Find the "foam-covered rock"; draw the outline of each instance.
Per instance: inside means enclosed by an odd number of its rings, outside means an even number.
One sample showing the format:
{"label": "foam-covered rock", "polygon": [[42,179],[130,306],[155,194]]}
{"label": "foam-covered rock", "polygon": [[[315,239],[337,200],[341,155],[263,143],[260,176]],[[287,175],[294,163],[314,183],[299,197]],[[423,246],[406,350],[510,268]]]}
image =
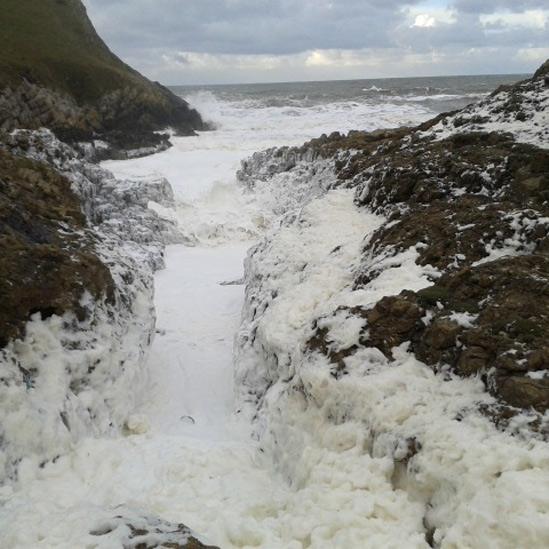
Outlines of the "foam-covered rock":
{"label": "foam-covered rock", "polygon": [[147,389],[148,379],[143,364],[155,330],[155,316],[153,304],[153,272],[163,266],[164,244],[181,240],[173,222],[162,218],[148,207],[150,200],[168,207],[173,203],[173,193],[165,180],[116,181],[111,174],[84,160],[73,150],[60,142],[49,132],[18,131],[9,136],[0,153],[2,220],[0,234],[3,250],[0,320],[0,386],[2,414],[0,446],[2,476],[15,476],[24,462],[37,464],[66,452],[73,442],[85,436],[119,432]]}
{"label": "foam-covered rock", "polygon": [[[251,186],[295,178],[302,186],[318,170],[333,170],[332,179],[314,195],[306,195],[250,252],[246,265],[246,301],[237,343],[236,376],[242,408],[253,416],[262,446],[288,480],[299,489],[313,487],[319,466],[329,476],[338,465],[366,456],[372,460],[362,465],[368,473],[380,459],[388,460],[385,489],[363,495],[375,507],[407,521],[409,547],[545,547],[549,542],[549,532],[542,517],[549,505],[548,495],[540,488],[548,481],[547,408],[549,395],[547,354],[548,208],[547,90],[541,73],[530,80],[498,92],[461,112],[443,115],[416,128],[324,136],[301,147],[257,154],[243,165],[244,184]],[[398,531],[387,530],[383,546],[398,546]],[[395,498],[404,494],[408,508]],[[342,474],[338,480],[353,482]]]}

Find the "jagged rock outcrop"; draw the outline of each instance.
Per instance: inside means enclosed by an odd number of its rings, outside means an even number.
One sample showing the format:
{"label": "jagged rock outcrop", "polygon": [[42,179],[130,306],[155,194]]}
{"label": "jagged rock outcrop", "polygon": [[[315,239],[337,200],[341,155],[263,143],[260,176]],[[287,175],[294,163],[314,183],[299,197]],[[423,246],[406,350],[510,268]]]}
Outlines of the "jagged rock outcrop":
{"label": "jagged rock outcrop", "polygon": [[179,134],[191,135],[205,127],[200,115],[184,101],[159,84],[151,82],[126,65],[111,52],[95,31],[80,0],[46,0],[39,2],[20,2],[16,0],[8,0],[0,15],[0,26],[7,31],[3,33],[0,57],[0,131],[8,132],[18,128],[33,129],[44,127],[52,129],[64,141],[75,143],[100,139],[110,145],[110,151],[100,147],[98,156],[124,156],[125,151],[144,149],[144,153],[153,148],[158,150],[169,146],[168,137],[154,132],[170,127]]}
{"label": "jagged rock outcrop", "polygon": [[[55,138],[50,131],[17,130],[8,136],[0,146],[0,240],[3,256],[0,289],[0,483],[8,485],[68,453],[74,443],[88,436],[119,436],[130,429],[135,408],[146,398],[150,382],[146,367],[146,356],[155,332],[153,273],[163,266],[165,244],[184,241],[173,221],[163,218],[149,208],[150,200],[168,208],[173,205],[173,192],[167,180],[121,181]],[[191,549],[205,547],[187,527],[130,509],[104,507],[99,512],[107,518],[89,532],[90,542],[112,547],[137,548],[173,547]]]}
{"label": "jagged rock outcrop", "polygon": [[0,239],[3,256],[0,287],[0,389],[3,419],[0,425],[0,477],[15,476],[22,460],[49,460],[66,451],[71,442],[87,435],[115,432],[121,428],[148,388],[144,362],[154,331],[153,274],[162,264],[165,243],[182,241],[173,221],[164,219],[147,207],[150,200],[166,206],[173,204],[173,195],[167,181],[117,181],[110,173],[82,159],[73,149],[57,140],[50,131],[18,131],[9,136],[0,149]]}
{"label": "jagged rock outcrop", "polygon": [[79,303],[87,290],[94,299],[114,300],[113,280],[108,269],[93,252],[94,246],[93,238],[85,233],[85,218],[78,199],[71,189],[68,180],[44,164],[0,150],[0,242],[3,258],[0,268],[0,294],[2,298],[2,307],[0,311],[0,346],[5,347],[10,340],[24,335],[25,323],[36,313],[44,319],[71,309],[83,321],[87,310]]}
{"label": "jagged rock outcrop", "polygon": [[275,174],[307,169],[309,174],[330,159],[333,172],[332,188],[342,187],[354,189],[356,205],[387,219],[368,239],[353,277],[355,291],[370,286],[383,274],[388,260],[413,248],[417,253],[415,264],[433,269],[432,286],[414,293],[405,288],[402,297],[384,299],[375,306],[348,308],[348,315],[365,319],[364,335],[347,349],[340,349],[335,357],[328,351],[330,332],[319,328],[311,340],[314,349],[327,353],[344,369],[344,357],[352,356],[362,345],[375,347],[391,357],[391,348],[409,340],[418,357],[436,368],[449,366],[461,375],[482,375],[487,387],[500,401],[500,415],[513,415],[512,409],[534,409],[543,414],[549,407],[548,351],[546,344],[549,326],[547,297],[549,232],[549,91],[544,82],[546,63],[531,80],[499,89],[486,99],[459,112],[441,116],[416,128],[325,136],[296,149],[284,148],[257,155],[244,163],[239,177],[249,186],[250,180],[272,178]]}
{"label": "jagged rock outcrop", "polygon": [[[6,1],[1,9],[0,88],[0,334],[0,481],[5,496],[22,480],[64,456],[83,438],[129,435],[136,407],[146,398],[150,383],[145,361],[155,332],[153,273],[164,265],[164,245],[186,241],[174,222],[149,208],[151,202],[168,209],[174,205],[173,191],[166,179],[119,180],[93,162],[109,157],[127,158],[148,154],[169,147],[168,136],[157,132],[168,128],[184,136],[205,128],[199,114],[161,85],[149,81],[115,57],[97,35],[80,0]],[[106,520],[88,533],[91,545],[131,548],[177,547],[183,549],[206,548],[184,524],[173,524],[133,509],[107,506],[93,512]],[[7,530],[1,538],[9,545],[16,534]]]}
{"label": "jagged rock outcrop", "polygon": [[[549,140],[549,90],[542,70],[533,79],[499,90],[476,105],[438,117],[417,127],[323,136],[300,147],[267,151],[244,162],[239,178],[247,188],[283,181],[285,193],[292,196],[291,177],[296,174],[298,203],[285,199],[293,207],[249,253],[246,264],[246,300],[237,342],[236,379],[242,411],[254,418],[259,441],[283,475],[299,489],[315,482],[315,472],[338,470],[338,480],[360,489],[362,479],[377,460],[385,460],[387,498],[367,490],[363,495],[374,515],[402,517],[392,506],[403,493],[408,504],[423,507],[423,519],[409,527],[405,542],[395,540],[395,532],[384,532],[380,546],[447,547],[546,547],[549,534],[539,517],[549,502],[536,488],[547,482],[549,379],[547,340],[549,333]],[[353,475],[346,475],[361,458],[368,464]],[[315,193],[302,192],[308,176]],[[320,169],[324,185],[319,189],[314,174]]]}

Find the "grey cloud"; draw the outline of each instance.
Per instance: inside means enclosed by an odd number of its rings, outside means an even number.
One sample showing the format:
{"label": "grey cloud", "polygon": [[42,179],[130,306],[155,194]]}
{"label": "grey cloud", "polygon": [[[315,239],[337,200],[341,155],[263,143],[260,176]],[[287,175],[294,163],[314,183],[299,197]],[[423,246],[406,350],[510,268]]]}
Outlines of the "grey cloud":
{"label": "grey cloud", "polygon": [[278,0],[273,1],[229,0],[87,0],[86,3],[95,22],[106,38],[118,51],[126,51],[136,45],[152,47],[176,47],[182,50],[217,53],[251,54],[286,54],[317,48],[345,48],[386,47],[391,45],[391,30],[404,20],[400,9],[406,4],[401,0]]}
{"label": "grey cloud", "polygon": [[545,28],[509,27],[502,22],[497,22],[481,25],[477,14],[458,12],[455,17],[455,21],[451,24],[442,23],[431,28],[401,27],[396,33],[401,45],[413,45],[415,51],[424,51],[459,46],[463,48],[502,47],[544,47],[549,46],[549,34],[547,24]]}
{"label": "grey cloud", "polygon": [[173,55],[173,59],[177,64],[184,65],[190,65],[191,63],[190,58],[189,60],[189,55],[184,53],[179,52],[175,52]]}
{"label": "grey cloud", "polygon": [[459,11],[467,13],[480,14],[490,14],[502,10],[507,10],[515,13],[519,13],[529,9],[539,9],[548,8],[547,0],[494,0],[490,1],[482,0],[455,0],[452,5]]}
{"label": "grey cloud", "polygon": [[[517,55],[525,48],[549,48],[549,28],[527,28],[507,25],[496,19],[481,24],[480,15],[498,13],[502,10],[519,14],[528,9],[548,9],[547,0],[453,0],[439,0],[434,4],[425,0],[84,0],[93,21],[101,34],[116,53],[148,74],[160,79],[175,82],[199,70],[186,53],[220,55],[293,57],[315,50],[355,50],[387,53],[389,57],[400,51],[402,57],[431,54],[437,59],[452,59],[436,69],[442,73],[459,70],[457,66],[481,66],[484,61],[487,73],[502,67],[508,71],[524,65],[505,60]],[[309,74],[306,67],[283,74],[270,69],[268,78],[345,77],[349,74],[334,64],[328,72]],[[436,7],[453,11],[454,16],[423,27],[413,26],[413,14],[437,12]],[[261,72],[256,72],[258,79],[264,78]],[[208,72],[207,78],[217,78]]]}

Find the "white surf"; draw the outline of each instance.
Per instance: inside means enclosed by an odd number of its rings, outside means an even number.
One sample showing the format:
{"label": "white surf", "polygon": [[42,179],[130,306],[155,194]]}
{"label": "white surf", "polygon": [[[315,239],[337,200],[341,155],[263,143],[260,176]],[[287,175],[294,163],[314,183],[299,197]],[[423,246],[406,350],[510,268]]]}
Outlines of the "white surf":
{"label": "white surf", "polygon": [[[3,527],[9,526],[11,547],[30,548],[116,547],[89,534],[105,516],[106,509],[124,505],[191,527],[205,541],[226,548],[247,547],[282,548],[321,547],[309,536],[316,523],[331,531],[343,523],[352,537],[354,519],[360,523],[361,508],[347,509],[342,522],[338,501],[351,501],[342,493],[354,488],[344,483],[336,490],[320,483],[309,490],[294,491],[274,470],[250,436],[250,426],[235,413],[232,354],[233,337],[238,327],[243,299],[243,262],[247,248],[256,241],[276,216],[262,196],[243,193],[234,176],[243,157],[270,146],[299,144],[324,132],[394,126],[424,120],[431,114],[422,107],[382,105],[373,108],[345,103],[309,108],[251,108],[243,103],[221,102],[209,93],[190,97],[191,102],[211,117],[218,129],[193,137],[175,137],[173,149],[140,160],[105,162],[105,166],[120,177],[167,177],[174,189],[178,205],[175,212],[163,212],[175,217],[192,246],[169,246],[167,252],[167,268],[156,277],[157,335],[149,355],[150,398],[130,419],[127,436],[113,439],[87,439],[77,445],[72,453],[41,469],[21,476],[16,493],[7,487],[2,495],[11,497],[2,515]],[[349,536],[342,536],[341,547],[349,547]],[[416,510],[411,506],[409,520],[415,521]],[[405,497],[400,510],[406,513]]]}

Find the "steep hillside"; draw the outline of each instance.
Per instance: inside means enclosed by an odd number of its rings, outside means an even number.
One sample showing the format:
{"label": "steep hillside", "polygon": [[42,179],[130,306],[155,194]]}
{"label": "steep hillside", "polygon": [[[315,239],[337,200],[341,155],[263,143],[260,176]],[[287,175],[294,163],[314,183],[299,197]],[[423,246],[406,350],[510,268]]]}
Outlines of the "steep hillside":
{"label": "steep hillside", "polygon": [[0,17],[0,128],[7,131],[16,128],[33,129],[44,126],[53,129],[67,140],[81,140],[96,135],[123,148],[136,148],[159,143],[159,138],[151,132],[171,127],[178,133],[187,135],[204,128],[200,115],[188,107],[187,103],[159,84],[151,82],[126,65],[112,53],[97,34],[80,0],[4,0]]}

